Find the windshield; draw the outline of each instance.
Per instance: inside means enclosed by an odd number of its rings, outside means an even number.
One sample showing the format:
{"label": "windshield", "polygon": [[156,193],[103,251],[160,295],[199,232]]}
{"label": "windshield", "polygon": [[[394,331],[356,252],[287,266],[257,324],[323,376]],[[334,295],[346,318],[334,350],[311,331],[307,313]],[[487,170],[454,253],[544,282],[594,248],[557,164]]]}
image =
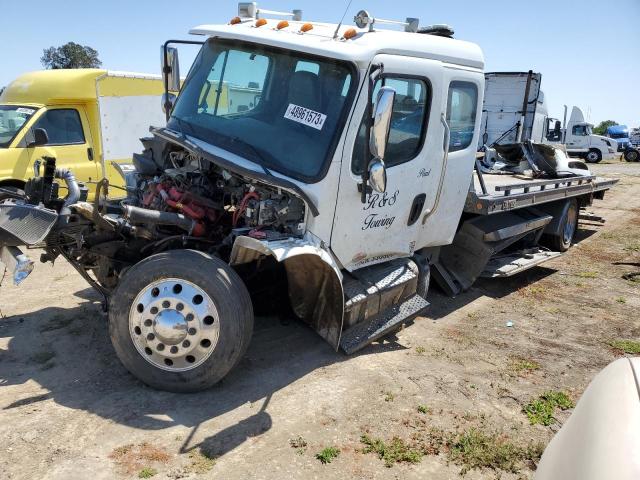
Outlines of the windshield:
{"label": "windshield", "polygon": [[0,148],[7,148],[13,140],[22,127],[37,110],[36,108],[14,105],[0,105]]}
{"label": "windshield", "polygon": [[612,138],[617,139],[628,138],[629,136],[629,134],[625,132],[620,132],[622,133],[611,133],[608,135]]}
{"label": "windshield", "polygon": [[196,59],[174,109],[168,127],[241,155],[264,166],[305,182],[318,181],[325,173],[355,87],[354,68],[348,63],[250,43],[215,39],[205,44]]}

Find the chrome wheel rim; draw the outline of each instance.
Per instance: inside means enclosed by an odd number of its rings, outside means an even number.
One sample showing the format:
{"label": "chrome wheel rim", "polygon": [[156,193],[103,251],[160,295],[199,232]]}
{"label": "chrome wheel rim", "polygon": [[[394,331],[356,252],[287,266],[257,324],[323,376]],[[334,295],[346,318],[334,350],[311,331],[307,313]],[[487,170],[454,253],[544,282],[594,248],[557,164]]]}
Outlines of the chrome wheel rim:
{"label": "chrome wheel rim", "polygon": [[163,370],[178,372],[194,369],[207,360],[215,348],[219,337],[219,316],[213,300],[203,289],[185,279],[169,278],[149,283],[136,297],[129,312],[129,329],[132,340],[137,350],[143,358],[154,366]]}
{"label": "chrome wheel rim", "polygon": [[563,240],[566,245],[571,242],[576,229],[576,208],[572,203],[567,211],[567,220],[564,227],[563,234]]}
{"label": "chrome wheel rim", "polygon": [[590,152],[587,154],[587,158],[590,162],[594,162],[598,160],[598,154],[595,152]]}

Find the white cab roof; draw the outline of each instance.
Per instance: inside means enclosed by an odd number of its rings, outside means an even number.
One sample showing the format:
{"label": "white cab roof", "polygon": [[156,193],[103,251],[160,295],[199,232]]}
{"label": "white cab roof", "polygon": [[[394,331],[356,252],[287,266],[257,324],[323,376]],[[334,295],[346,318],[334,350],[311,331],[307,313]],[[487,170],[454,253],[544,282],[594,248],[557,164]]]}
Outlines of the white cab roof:
{"label": "white cab roof", "polygon": [[200,25],[190,30],[190,34],[232,39],[260,43],[282,48],[296,50],[337,59],[356,62],[361,68],[366,68],[376,54],[382,53],[427,58],[472,68],[482,69],[484,65],[484,58],[480,47],[474,43],[432,35],[388,30],[369,31],[356,29],[358,33],[354,38],[345,41],[342,37],[345,31],[353,27],[347,24],[340,28],[338,38],[332,39],[337,24],[313,23],[313,30],[300,34],[300,28],[305,22],[289,21],[289,26],[281,30],[276,29],[279,20],[267,19],[267,24],[255,28],[255,20],[247,21],[234,25]]}

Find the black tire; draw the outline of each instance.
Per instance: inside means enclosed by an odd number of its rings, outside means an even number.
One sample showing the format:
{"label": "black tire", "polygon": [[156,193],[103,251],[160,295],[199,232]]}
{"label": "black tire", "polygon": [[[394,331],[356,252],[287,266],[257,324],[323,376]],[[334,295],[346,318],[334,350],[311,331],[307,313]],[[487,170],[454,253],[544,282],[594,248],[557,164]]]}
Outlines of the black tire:
{"label": "black tire", "polygon": [[624,159],[628,162],[636,162],[640,160],[640,151],[633,149],[628,149],[624,154]]}
{"label": "black tire", "polygon": [[554,251],[565,252],[570,248],[578,228],[578,220],[579,210],[577,201],[575,198],[569,200],[562,213],[562,217],[560,221],[559,230],[560,234],[556,235],[548,236],[545,243]]}
{"label": "black tire", "polygon": [[599,163],[602,159],[602,153],[597,149],[590,149],[590,151],[586,154],[585,159],[586,162],[591,163]]}
{"label": "black tire", "polygon": [[16,187],[10,186],[4,186],[0,188],[0,202],[10,198],[24,198],[25,194],[24,190]]}
{"label": "black tire", "polygon": [[[209,388],[221,380],[240,361],[247,349],[251,339],[254,319],[250,296],[243,282],[234,270],[221,260],[195,250],[175,250],[151,256],[130,268],[123,277],[110,299],[109,328],[112,344],[120,360],[132,374],[151,387],[172,392],[194,392]],[[137,349],[132,338],[135,334],[131,329],[129,317],[133,311],[132,306],[138,295],[147,290],[149,285],[170,278],[179,279],[196,286],[209,296],[215,306],[219,319],[217,338],[204,362],[187,371],[170,371],[157,366]],[[158,324],[156,315],[152,329]]]}

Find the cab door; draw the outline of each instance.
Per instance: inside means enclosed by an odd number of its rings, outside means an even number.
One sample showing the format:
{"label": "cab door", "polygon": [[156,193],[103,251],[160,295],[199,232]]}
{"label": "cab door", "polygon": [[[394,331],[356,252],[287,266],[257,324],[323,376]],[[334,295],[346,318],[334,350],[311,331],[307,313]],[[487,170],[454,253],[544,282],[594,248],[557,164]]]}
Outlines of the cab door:
{"label": "cab door", "polygon": [[441,120],[446,102],[442,87],[443,69],[441,62],[417,58],[381,54],[375,57],[373,64],[383,64],[384,69],[374,88],[374,97],[381,86],[393,87],[396,92],[385,162],[387,179],[386,193],[372,192],[366,195],[366,202],[362,204],[359,186],[363,169],[367,167],[370,159],[365,156],[366,133],[363,118],[369,96],[367,81],[362,89],[345,140],[338,197],[331,239],[331,249],[345,268],[351,270],[383,262],[393,258],[411,255],[416,248],[416,241],[421,228],[421,215],[433,207],[442,170],[445,127]]}
{"label": "cab door", "polygon": [[38,127],[46,130],[49,140],[46,145],[34,147],[27,147],[32,134],[27,133],[24,140],[24,147],[16,164],[15,178],[27,179],[33,176],[33,164],[44,156],[54,156],[57,160],[57,168],[68,168],[73,172],[77,180],[81,182],[95,182],[99,177],[98,162],[95,155],[87,116],[83,105],[70,105],[66,106],[47,107],[35,121],[31,128],[31,132]]}

